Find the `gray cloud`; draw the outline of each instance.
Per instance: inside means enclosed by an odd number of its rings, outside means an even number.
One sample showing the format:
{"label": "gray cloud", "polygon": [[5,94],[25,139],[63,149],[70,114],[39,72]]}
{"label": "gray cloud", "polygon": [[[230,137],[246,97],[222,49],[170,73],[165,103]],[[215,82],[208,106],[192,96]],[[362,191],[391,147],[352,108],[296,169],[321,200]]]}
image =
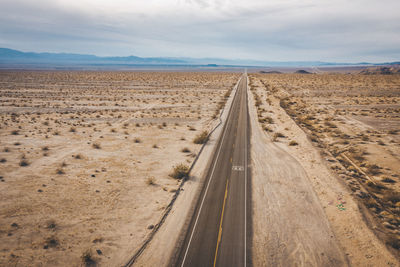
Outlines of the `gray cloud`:
{"label": "gray cloud", "polygon": [[26,51],[42,51],[88,53],[102,55],[175,56],[238,58],[247,58],[263,60],[315,60],[338,61],[385,61],[400,60],[400,14],[400,2],[396,0],[354,0],[350,2],[345,0],[328,1],[320,0],[291,0],[261,1],[222,0],[218,1],[202,0],[159,1],[149,0],[144,4],[140,1],[116,0],[114,4],[104,0],[57,1],[43,0],[2,0],[0,12],[0,46],[20,49]]}

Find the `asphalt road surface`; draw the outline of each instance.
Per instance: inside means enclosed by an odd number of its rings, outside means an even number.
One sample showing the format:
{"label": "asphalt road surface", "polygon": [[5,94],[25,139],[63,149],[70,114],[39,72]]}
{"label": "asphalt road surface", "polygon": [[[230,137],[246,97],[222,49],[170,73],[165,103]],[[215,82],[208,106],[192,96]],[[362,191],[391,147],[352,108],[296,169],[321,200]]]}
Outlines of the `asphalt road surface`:
{"label": "asphalt road surface", "polygon": [[249,124],[247,100],[247,74],[243,74],[241,79],[228,116],[214,155],[197,205],[184,240],[178,259],[177,266],[249,266],[251,257],[249,236],[251,224],[250,220],[251,208],[250,187],[248,166],[249,158]]}

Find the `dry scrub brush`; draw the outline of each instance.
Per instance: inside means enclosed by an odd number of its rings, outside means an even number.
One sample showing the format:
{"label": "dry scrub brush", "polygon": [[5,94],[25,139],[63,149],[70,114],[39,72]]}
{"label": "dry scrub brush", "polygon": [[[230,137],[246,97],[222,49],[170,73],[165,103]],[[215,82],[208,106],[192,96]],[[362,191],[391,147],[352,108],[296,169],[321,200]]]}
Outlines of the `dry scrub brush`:
{"label": "dry scrub brush", "polygon": [[175,178],[176,179],[180,179],[185,178],[185,180],[188,176],[189,171],[189,167],[186,165],[182,163],[177,165],[173,168],[173,172],[168,176]]}
{"label": "dry scrub brush", "polygon": [[206,131],[204,131],[196,136],[193,141],[193,143],[198,144],[203,144],[207,142],[209,138],[208,135],[209,134],[208,131],[204,130]]}

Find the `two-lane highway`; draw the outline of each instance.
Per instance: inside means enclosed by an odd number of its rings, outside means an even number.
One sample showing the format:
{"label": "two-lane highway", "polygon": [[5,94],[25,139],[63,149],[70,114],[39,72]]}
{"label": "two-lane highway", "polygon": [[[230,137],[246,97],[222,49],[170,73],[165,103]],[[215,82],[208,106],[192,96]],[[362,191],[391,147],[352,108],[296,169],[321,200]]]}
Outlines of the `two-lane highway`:
{"label": "two-lane highway", "polygon": [[247,74],[243,74],[240,81],[230,110],[208,172],[205,181],[204,187],[201,193],[176,264],[178,266],[247,266],[251,257],[248,237],[250,224],[249,220],[251,211],[250,206],[251,202],[249,194],[250,188],[248,165],[249,159],[249,125],[247,99]]}

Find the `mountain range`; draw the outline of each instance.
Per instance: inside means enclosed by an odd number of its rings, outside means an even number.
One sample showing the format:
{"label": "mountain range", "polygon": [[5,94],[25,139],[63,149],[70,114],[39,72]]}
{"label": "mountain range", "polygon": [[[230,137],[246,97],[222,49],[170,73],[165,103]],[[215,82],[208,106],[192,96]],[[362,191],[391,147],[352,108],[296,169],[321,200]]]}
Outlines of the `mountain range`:
{"label": "mountain range", "polygon": [[236,67],[252,66],[291,67],[300,67],[345,66],[372,66],[400,64],[400,62],[376,63],[369,63],[365,62],[357,63],[343,63],[312,61],[264,61],[254,60],[232,59],[210,58],[191,58],[183,57],[179,58],[167,57],[139,57],[135,56],[119,57],[101,57],[93,55],[64,53],[47,53],[25,52],[7,48],[0,48],[0,68],[39,68],[44,66],[49,67],[78,67],[93,66],[91,67],[100,66],[106,67],[119,66],[160,66],[164,65],[171,66],[205,66],[210,67],[225,66]]}

